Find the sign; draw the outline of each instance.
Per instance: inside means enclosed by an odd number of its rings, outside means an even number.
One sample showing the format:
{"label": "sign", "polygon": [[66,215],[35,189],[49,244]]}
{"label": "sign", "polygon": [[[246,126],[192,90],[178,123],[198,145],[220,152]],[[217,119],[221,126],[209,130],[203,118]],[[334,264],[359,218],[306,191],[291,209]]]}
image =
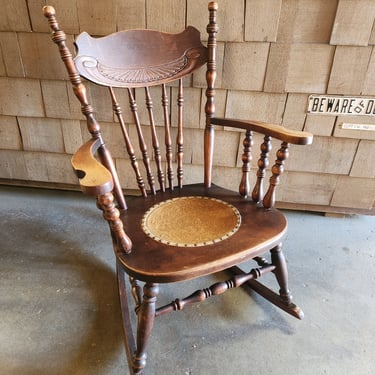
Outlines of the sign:
{"label": "sign", "polygon": [[375,115],[375,98],[353,97],[333,96],[311,95],[310,94],[309,99],[307,113],[313,114],[330,115],[338,116],[339,115],[353,115],[357,116],[364,115]]}
{"label": "sign", "polygon": [[342,129],[355,130],[356,130],[375,131],[375,124],[357,124],[347,123],[343,123],[341,127]]}

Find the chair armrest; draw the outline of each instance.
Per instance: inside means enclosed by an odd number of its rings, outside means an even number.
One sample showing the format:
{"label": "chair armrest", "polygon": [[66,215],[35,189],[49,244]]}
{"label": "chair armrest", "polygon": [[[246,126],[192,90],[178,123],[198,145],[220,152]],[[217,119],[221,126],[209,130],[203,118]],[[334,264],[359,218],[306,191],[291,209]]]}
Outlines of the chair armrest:
{"label": "chair armrest", "polygon": [[102,195],[112,191],[113,189],[113,181],[111,173],[93,156],[101,145],[100,139],[91,139],[81,146],[72,157],[71,162],[73,168],[80,181],[80,186],[83,192],[90,195]]}
{"label": "chair armrest", "polygon": [[219,125],[236,128],[248,130],[258,132],[278,139],[284,142],[295,144],[303,145],[307,145],[312,143],[313,139],[313,134],[308,132],[291,130],[279,125],[271,124],[263,122],[242,120],[226,118],[211,118],[211,124],[215,125]]}

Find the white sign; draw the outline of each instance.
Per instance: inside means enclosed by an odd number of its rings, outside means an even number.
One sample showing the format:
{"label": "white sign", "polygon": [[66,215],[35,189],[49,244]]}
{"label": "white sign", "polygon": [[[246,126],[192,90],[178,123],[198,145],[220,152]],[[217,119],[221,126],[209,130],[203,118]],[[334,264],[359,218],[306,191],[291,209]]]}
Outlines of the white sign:
{"label": "white sign", "polygon": [[352,97],[334,96],[310,95],[309,100],[307,112],[313,114],[332,115],[336,116],[341,115],[375,115],[375,98]]}
{"label": "white sign", "polygon": [[343,128],[341,129],[356,130],[375,131],[375,124],[357,124],[347,123],[343,123],[341,127]]}

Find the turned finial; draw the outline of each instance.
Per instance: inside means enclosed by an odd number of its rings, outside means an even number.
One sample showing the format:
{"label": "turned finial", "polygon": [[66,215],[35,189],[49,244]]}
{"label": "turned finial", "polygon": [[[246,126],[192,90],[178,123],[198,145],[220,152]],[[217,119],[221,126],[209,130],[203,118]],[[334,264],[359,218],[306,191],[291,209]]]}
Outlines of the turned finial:
{"label": "turned finial", "polygon": [[209,11],[213,10],[217,11],[218,9],[218,4],[215,2],[213,1],[209,3],[208,6],[208,10],[211,10]]}
{"label": "turned finial", "polygon": [[56,13],[54,7],[49,5],[47,5],[43,7],[43,12],[44,16],[48,18],[56,15]]}
{"label": "turned finial", "polygon": [[43,7],[43,13],[46,18],[47,18],[51,29],[54,33],[59,32],[59,27],[56,18],[56,13],[55,8],[49,5],[47,5]]}

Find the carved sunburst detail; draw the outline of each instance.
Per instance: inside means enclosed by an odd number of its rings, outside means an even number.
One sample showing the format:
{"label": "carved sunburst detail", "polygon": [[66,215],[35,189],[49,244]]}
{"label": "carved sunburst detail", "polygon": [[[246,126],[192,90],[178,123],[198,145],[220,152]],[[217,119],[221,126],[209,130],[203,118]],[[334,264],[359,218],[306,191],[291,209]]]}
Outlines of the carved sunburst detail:
{"label": "carved sunburst detail", "polygon": [[[104,65],[91,56],[79,56],[76,62],[80,61],[81,65],[90,76],[100,80],[100,77],[115,82],[122,84],[128,84],[151,83],[153,82],[167,79],[176,75],[187,67],[191,61],[199,58],[200,54],[196,49],[190,49],[183,55],[177,59],[163,64],[151,66],[137,67],[118,68]],[[82,74],[88,78],[87,74]]]}
{"label": "carved sunburst detail", "polygon": [[131,83],[152,82],[157,80],[164,79],[168,78],[176,74],[184,68],[187,64],[188,60],[185,55],[180,58],[174,61],[162,65],[156,66],[129,68],[125,70],[106,66],[99,63],[98,66],[98,71],[104,76],[112,80],[122,82]]}

